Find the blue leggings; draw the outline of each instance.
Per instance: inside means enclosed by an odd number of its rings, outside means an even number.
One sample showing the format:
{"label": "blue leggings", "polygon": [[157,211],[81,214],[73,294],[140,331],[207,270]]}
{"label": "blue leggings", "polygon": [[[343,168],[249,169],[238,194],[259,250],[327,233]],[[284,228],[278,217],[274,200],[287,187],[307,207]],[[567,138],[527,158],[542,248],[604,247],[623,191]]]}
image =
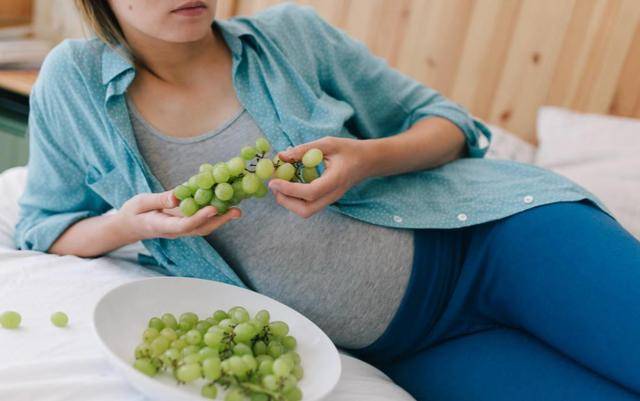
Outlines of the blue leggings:
{"label": "blue leggings", "polygon": [[407,291],[396,315],[382,337],[366,348],[351,351],[361,358],[376,365],[418,400],[441,401],[514,401],[542,400],[547,401],[640,400],[640,243],[610,217],[589,203],[573,202],[541,206],[498,221],[458,230],[421,230],[416,232],[416,250],[413,271]]}

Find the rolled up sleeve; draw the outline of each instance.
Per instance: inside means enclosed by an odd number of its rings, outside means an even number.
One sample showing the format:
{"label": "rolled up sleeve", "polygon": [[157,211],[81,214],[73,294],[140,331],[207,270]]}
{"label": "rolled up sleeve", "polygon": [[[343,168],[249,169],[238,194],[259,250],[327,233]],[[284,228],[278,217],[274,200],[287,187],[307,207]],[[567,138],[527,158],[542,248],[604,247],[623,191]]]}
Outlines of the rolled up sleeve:
{"label": "rolled up sleeve", "polygon": [[418,121],[432,117],[440,117],[449,120],[462,131],[466,139],[468,157],[483,157],[487,150],[492,134],[486,126],[474,118],[460,105],[446,98],[436,91],[388,66],[385,60],[372,54],[363,43],[353,39],[340,30],[333,27],[316,14],[311,8],[300,8],[315,32],[313,41],[320,72],[323,89],[333,97],[347,102],[356,110],[352,123],[356,135],[366,138],[376,138],[392,135],[406,130]]}
{"label": "rolled up sleeve", "polygon": [[84,169],[80,166],[77,158],[71,157],[79,151],[64,136],[64,131],[42,113],[36,94],[31,95],[29,125],[30,149],[26,189],[19,201],[20,216],[15,233],[15,244],[18,249],[42,251],[46,252],[56,240],[69,226],[82,219],[104,213],[110,207],[86,185]]}

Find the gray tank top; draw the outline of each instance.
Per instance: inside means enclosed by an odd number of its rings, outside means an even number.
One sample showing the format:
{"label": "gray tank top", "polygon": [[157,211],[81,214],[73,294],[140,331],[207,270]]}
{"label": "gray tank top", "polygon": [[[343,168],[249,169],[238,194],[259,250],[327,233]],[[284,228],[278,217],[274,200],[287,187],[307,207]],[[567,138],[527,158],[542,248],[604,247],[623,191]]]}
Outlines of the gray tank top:
{"label": "gray tank top", "polygon": [[[257,291],[293,307],[320,326],[338,346],[351,348],[364,347],[376,340],[386,329],[399,305],[411,273],[413,253],[413,231],[371,225],[329,210],[322,211],[308,219],[301,218],[276,203],[270,192],[265,198],[244,200],[239,206],[243,213],[243,218],[228,223],[205,238],[248,285]],[[242,146],[252,144],[263,134],[247,111],[242,110],[216,130],[199,136],[185,139],[166,136],[147,123],[137,111],[133,103],[129,102],[130,115],[139,150],[153,173],[167,190],[185,181],[196,172],[201,163],[225,161],[237,155]]]}

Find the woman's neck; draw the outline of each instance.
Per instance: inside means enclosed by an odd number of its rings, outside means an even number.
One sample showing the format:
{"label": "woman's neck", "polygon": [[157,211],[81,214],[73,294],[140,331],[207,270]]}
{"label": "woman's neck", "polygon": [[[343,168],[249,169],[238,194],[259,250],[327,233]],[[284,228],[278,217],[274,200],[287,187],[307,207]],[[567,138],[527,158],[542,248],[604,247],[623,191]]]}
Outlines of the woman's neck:
{"label": "woman's neck", "polygon": [[172,43],[141,35],[131,35],[127,39],[136,56],[136,62],[142,74],[148,73],[157,79],[169,84],[184,86],[190,86],[200,81],[201,73],[205,74],[213,66],[223,61],[228,50],[222,38],[214,33],[213,29],[210,34],[197,41],[185,43]]}

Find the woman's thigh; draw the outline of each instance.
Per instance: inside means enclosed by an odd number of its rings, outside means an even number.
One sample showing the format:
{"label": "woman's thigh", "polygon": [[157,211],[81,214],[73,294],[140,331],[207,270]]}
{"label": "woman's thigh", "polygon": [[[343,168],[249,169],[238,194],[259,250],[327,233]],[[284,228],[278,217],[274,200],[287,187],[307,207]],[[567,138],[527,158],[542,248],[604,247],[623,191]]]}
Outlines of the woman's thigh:
{"label": "woman's thigh", "polygon": [[640,397],[580,365],[529,335],[516,329],[498,328],[454,338],[405,358],[391,365],[382,366],[383,370],[397,383],[403,387],[419,401],[535,401],[589,401],[593,400],[622,401],[639,401]]}
{"label": "woman's thigh", "polygon": [[640,268],[640,243],[611,218],[594,207],[584,203],[559,203],[532,209],[492,224],[481,226],[473,233],[467,256],[455,290],[444,313],[429,336],[434,343],[469,332],[469,327],[477,326],[479,322],[494,323],[518,328],[531,334],[551,347],[612,380],[640,392]]}

